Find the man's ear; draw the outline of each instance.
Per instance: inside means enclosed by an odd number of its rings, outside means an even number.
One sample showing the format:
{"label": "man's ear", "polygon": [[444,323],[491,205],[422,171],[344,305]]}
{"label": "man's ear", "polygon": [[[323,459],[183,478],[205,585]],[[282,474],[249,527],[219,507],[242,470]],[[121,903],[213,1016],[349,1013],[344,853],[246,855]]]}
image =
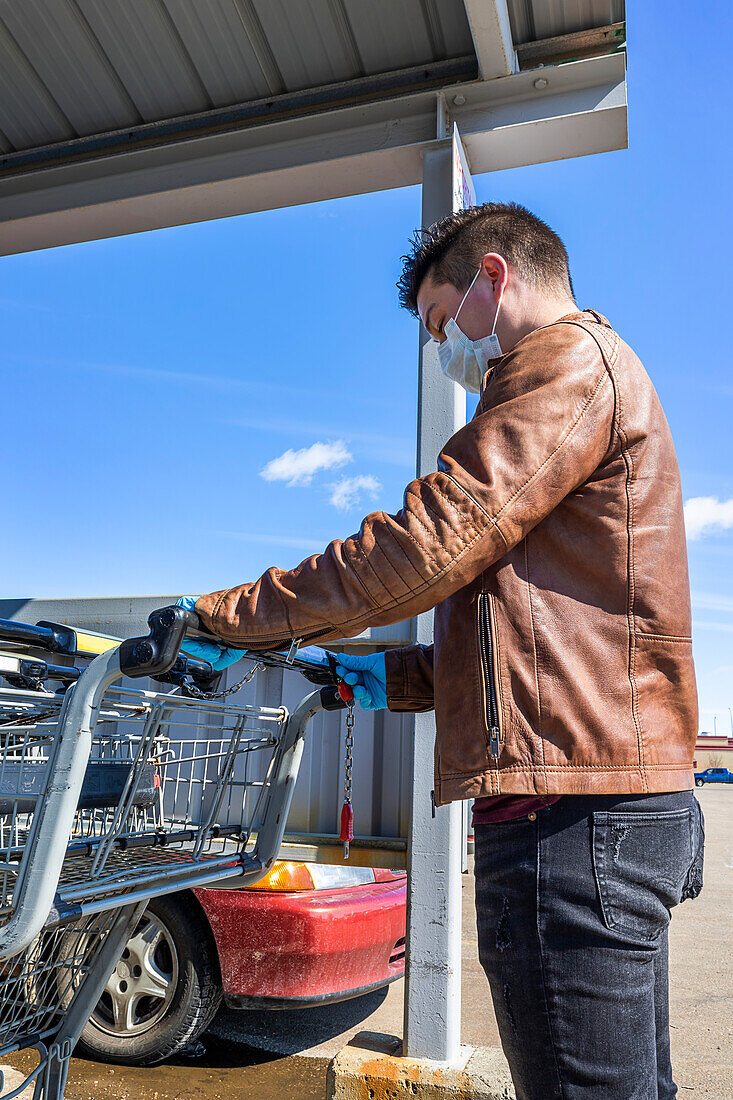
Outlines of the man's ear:
{"label": "man's ear", "polygon": [[486,253],[482,260],[482,271],[491,281],[494,293],[499,293],[505,289],[509,278],[509,268],[507,262],[504,257],[497,253]]}

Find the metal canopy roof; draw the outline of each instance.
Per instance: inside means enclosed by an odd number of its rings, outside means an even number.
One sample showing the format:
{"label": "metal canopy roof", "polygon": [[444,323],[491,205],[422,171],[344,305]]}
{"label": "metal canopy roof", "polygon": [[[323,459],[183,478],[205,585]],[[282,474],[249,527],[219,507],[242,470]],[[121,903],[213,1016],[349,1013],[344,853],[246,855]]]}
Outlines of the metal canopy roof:
{"label": "metal canopy roof", "polygon": [[477,66],[467,19],[461,0],[296,0],[135,0],[57,0],[27,0],[22,6],[12,2],[0,5],[0,48],[4,53],[1,125],[5,149],[25,149],[98,133],[259,100],[418,67],[427,69],[412,75],[416,86],[430,80],[437,62],[454,61],[449,67],[465,77],[476,76]]}
{"label": "metal canopy roof", "polygon": [[[321,197],[415,182],[415,163],[396,155],[396,171],[361,173],[346,184],[322,171],[323,186],[285,187],[267,203],[267,187],[257,187],[251,199],[214,205],[213,214],[186,203],[167,220],[158,213],[151,217],[73,218],[66,229],[46,217],[54,211],[100,208],[100,200],[128,200],[205,181],[205,174],[184,172],[170,189],[171,178],[130,176],[162,165],[161,152],[168,166],[249,149],[250,171],[240,157],[235,169],[240,180],[263,171],[255,151],[278,144],[295,122],[303,139],[331,134],[331,152],[321,140],[320,163],[333,159],[344,138],[368,120],[378,128],[361,145],[359,155],[394,144],[383,133],[426,111],[426,95],[435,108],[435,92],[453,91],[456,108],[471,99],[474,109],[487,106],[481,95],[469,97],[462,85],[487,90],[501,78],[520,79],[524,70],[566,62],[609,60],[624,42],[624,0],[23,0],[0,0],[0,224],[0,250],[5,252]],[[589,70],[558,82],[565,89],[618,86],[622,62],[599,83]],[[496,107],[531,93],[517,82],[512,89],[492,90]],[[79,186],[91,180],[100,192],[96,201]],[[193,145],[206,138],[209,144],[193,157]],[[127,187],[110,187],[112,177],[127,180]],[[30,234],[28,218],[45,217]],[[408,139],[425,140],[406,126]]]}

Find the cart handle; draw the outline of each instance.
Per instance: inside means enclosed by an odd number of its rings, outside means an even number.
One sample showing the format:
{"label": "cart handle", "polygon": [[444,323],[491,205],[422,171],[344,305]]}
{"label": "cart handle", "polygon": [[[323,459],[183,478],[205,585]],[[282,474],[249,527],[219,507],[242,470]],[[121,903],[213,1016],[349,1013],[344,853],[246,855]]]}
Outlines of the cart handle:
{"label": "cart handle", "polygon": [[77,653],[77,641],[75,629],[63,625],[41,622],[35,626],[21,622],[0,619],[0,640],[45,649],[53,653],[72,655]]}
{"label": "cart handle", "polygon": [[[146,637],[129,639],[120,645],[120,667],[124,675],[135,678],[145,676],[161,678],[174,666],[181,646],[188,632],[204,634],[198,615],[194,612],[177,605],[172,605],[152,612],[147,620],[151,630]],[[345,709],[348,704],[339,690],[334,668],[335,660],[330,660],[329,666],[317,667],[310,662],[286,655],[280,651],[265,652],[242,650],[242,655],[270,666],[296,669],[312,682],[322,687],[321,696],[321,706],[326,710]]]}
{"label": "cart handle", "polygon": [[198,615],[184,608],[176,605],[154,610],[148,617],[149,632],[147,636],[125,640],[119,645],[119,658],[120,668],[123,674],[133,678],[144,677],[156,678],[168,672],[175,663],[187,630],[200,630]]}
{"label": "cart handle", "polygon": [[[148,619],[151,629],[147,638],[135,638],[121,644],[130,651],[131,676],[151,675],[163,682],[185,687],[187,678],[203,691],[215,691],[221,678],[221,673],[214,670],[208,662],[183,655],[177,656],[182,639],[176,642],[179,627],[175,622],[168,623],[167,612],[189,615],[184,630],[199,628],[197,616],[180,608],[170,607],[154,611]],[[0,619],[0,641],[42,649],[58,654],[73,656],[88,654],[87,643],[96,644],[95,654],[107,652],[120,645],[120,639],[86,634],[66,625],[43,621],[35,625]],[[46,663],[47,678],[69,682],[78,678],[79,670],[64,670]],[[148,654],[157,658],[153,663],[163,671],[135,671],[142,656]],[[168,662],[171,646],[176,646],[173,660]],[[149,650],[142,647],[150,644],[153,648]]]}

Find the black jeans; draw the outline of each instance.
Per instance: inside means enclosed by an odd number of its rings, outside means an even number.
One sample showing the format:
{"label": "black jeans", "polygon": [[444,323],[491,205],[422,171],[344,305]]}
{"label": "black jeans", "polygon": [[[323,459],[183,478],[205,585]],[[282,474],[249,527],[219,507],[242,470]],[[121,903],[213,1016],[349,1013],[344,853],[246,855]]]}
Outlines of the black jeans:
{"label": "black jeans", "polygon": [[669,1100],[677,1095],[670,1064],[668,1004],[668,926],[671,906],[698,893],[702,885],[703,818],[693,792],[635,796],[569,796],[527,818],[475,827],[476,900],[479,955],[490,984],[503,1047],[510,1066],[518,1100]]}

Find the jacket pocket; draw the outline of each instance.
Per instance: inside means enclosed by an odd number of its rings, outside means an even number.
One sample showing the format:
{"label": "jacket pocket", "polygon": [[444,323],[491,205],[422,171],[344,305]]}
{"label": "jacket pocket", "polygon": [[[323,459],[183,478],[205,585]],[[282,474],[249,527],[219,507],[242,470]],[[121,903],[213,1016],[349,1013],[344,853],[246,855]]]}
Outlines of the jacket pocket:
{"label": "jacket pocket", "polygon": [[503,742],[497,677],[498,659],[495,624],[493,613],[493,601],[490,593],[480,592],[477,598],[477,626],[480,674],[483,702],[484,719],[488,736],[490,757],[494,760],[498,760]]}
{"label": "jacket pocket", "polygon": [[636,942],[648,942],[657,939],[669,922],[671,908],[680,902],[686,877],[693,861],[693,824],[690,809],[663,812],[593,812],[592,820],[593,865],[603,922],[608,929]]}

